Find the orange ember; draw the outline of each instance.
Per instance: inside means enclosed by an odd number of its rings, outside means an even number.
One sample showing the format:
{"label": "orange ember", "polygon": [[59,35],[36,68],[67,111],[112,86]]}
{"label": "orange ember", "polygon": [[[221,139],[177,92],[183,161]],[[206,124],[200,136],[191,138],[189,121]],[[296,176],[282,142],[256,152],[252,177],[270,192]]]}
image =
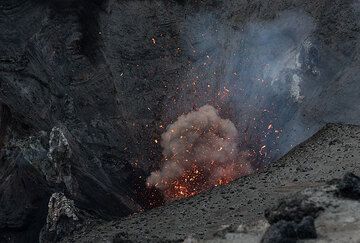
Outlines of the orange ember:
{"label": "orange ember", "polygon": [[[237,178],[248,173],[250,167],[243,165],[235,169],[235,165],[228,166],[228,168],[221,168],[219,171],[218,164],[212,160],[208,169],[203,168],[199,168],[195,162],[191,167],[191,169],[187,170],[178,178],[167,181],[162,181],[162,183],[166,188],[163,192],[166,200],[171,201],[193,196],[202,192],[218,186],[225,185]],[[216,175],[212,175],[216,169],[217,171]]]}
{"label": "orange ember", "polygon": [[[147,179],[147,186],[156,188],[161,190],[167,201],[171,201],[182,198],[196,195],[213,187],[227,184],[237,178],[251,172],[250,160],[248,154],[238,151],[238,132],[235,126],[230,120],[221,118],[218,111],[213,106],[205,105],[186,114],[180,115],[175,122],[168,126],[166,130],[161,136],[161,141],[155,140],[156,145],[158,143],[162,146],[164,159],[159,170],[153,171]],[[264,147],[262,153],[267,153]]]}

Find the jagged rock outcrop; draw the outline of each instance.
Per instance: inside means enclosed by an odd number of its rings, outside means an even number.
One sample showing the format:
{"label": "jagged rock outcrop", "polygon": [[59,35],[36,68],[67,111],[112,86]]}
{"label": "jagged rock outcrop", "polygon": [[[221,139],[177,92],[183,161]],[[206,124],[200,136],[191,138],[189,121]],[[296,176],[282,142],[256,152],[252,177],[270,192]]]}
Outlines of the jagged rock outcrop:
{"label": "jagged rock outcrop", "polygon": [[54,127],[51,132],[50,136],[48,157],[53,167],[52,169],[56,174],[55,178],[51,177],[52,176],[47,175],[47,180],[52,181],[55,183],[59,183],[63,182],[71,192],[71,179],[71,157],[72,151],[70,147],[69,143],[64,133],[63,129],[58,127]]}
{"label": "jagged rock outcrop", "polygon": [[312,239],[318,238],[315,227],[314,220],[324,209],[322,205],[319,205],[308,199],[308,196],[298,196],[294,198],[281,201],[276,207],[265,210],[265,216],[267,220],[271,225],[264,234],[261,241],[263,243],[268,243],[272,242],[276,243],[285,242],[297,242],[297,240]]}
{"label": "jagged rock outcrop", "polygon": [[293,221],[299,224],[305,217],[309,217],[316,218],[321,211],[323,209],[311,201],[307,200],[306,196],[302,198],[297,196],[297,198],[284,200],[279,203],[276,207],[270,208],[265,211],[265,216],[269,223],[274,224],[280,221]]}
{"label": "jagged rock outcrop", "polygon": [[[359,241],[360,225],[358,221],[360,217],[359,213],[353,213],[360,208],[360,202],[356,196],[359,185],[358,177],[351,173],[347,173],[343,178],[336,183],[332,182],[332,185],[317,189],[309,189],[291,199],[282,202],[275,208],[267,210],[265,214],[271,225],[264,234],[261,242],[297,242],[297,240],[315,239],[309,242],[324,242],[329,241],[344,242],[355,242]],[[355,194],[349,193],[351,190]],[[317,228],[319,233],[315,232]]]}
{"label": "jagged rock outcrop", "polygon": [[53,193],[49,201],[48,208],[48,213],[45,225],[40,235],[40,242],[44,243],[49,242],[56,242],[71,233],[79,227],[83,222],[86,216],[87,215],[76,207],[73,200],[68,199],[63,193]]}

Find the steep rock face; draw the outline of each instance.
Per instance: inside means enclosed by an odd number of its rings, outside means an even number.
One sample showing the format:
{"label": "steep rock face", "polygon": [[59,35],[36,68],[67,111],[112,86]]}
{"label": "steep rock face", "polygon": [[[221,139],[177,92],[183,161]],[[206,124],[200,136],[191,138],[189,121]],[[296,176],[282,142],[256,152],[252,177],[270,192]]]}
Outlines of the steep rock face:
{"label": "steep rock face", "polygon": [[[2,51],[1,64],[2,77],[0,98],[15,114],[32,127],[49,132],[58,123],[63,124],[76,139],[91,152],[91,157],[99,159],[108,174],[116,167],[122,175],[121,167],[127,164],[136,164],[146,171],[153,168],[160,157],[160,147],[153,142],[164,131],[158,126],[167,124],[182,112],[191,110],[194,105],[190,102],[172,104],[171,100],[194,99],[190,94],[185,97],[180,97],[178,88],[182,82],[197,74],[205,80],[211,78],[205,68],[199,68],[195,73],[191,67],[198,64],[206,53],[196,54],[203,40],[190,34],[204,29],[194,16],[213,15],[218,21],[234,28],[243,28],[247,23],[273,20],[281,13],[294,10],[302,12],[313,19],[314,29],[299,46],[301,71],[291,67],[288,74],[291,84],[301,78],[302,93],[305,97],[302,104],[286,107],[277,115],[282,119],[278,125],[290,134],[295,125],[292,121],[303,115],[302,123],[313,132],[325,122],[345,122],[358,123],[358,108],[355,94],[360,91],[356,81],[359,58],[358,29],[358,4],[353,1],[335,1],[331,3],[324,1],[231,1],[204,1],[200,2],[180,1],[99,1],[14,1],[2,5],[3,11],[1,26],[3,33],[0,46]],[[220,43],[210,40],[207,50],[218,50]],[[279,105],[288,101],[280,98],[268,100]],[[310,135],[305,133],[304,137],[289,139],[295,144]],[[286,46],[279,42],[277,52]],[[237,101],[242,102],[250,97],[245,96]],[[235,36],[235,41],[241,43],[242,39]],[[291,147],[286,144],[283,153]],[[252,53],[238,53],[245,56]],[[289,35],[296,34],[289,30]],[[251,78],[244,75],[244,79]]]}
{"label": "steep rock face", "polygon": [[46,181],[42,176],[29,162],[26,157],[27,155],[22,152],[20,148],[15,147],[2,151],[0,167],[1,167],[0,177],[1,181],[0,190],[0,204],[1,208],[0,213],[0,242],[26,242],[27,240],[34,241],[38,238],[38,231],[42,228],[46,215],[46,207],[51,190]]}
{"label": "steep rock face", "polygon": [[[357,1],[285,1],[281,0],[271,1],[156,1],[68,0],[64,1],[17,0],[0,3],[0,101],[4,104],[1,109],[0,128],[0,143],[4,144],[2,154],[1,163],[4,168],[0,183],[4,207],[0,207],[0,214],[6,215],[13,207],[6,198],[19,198],[17,192],[32,191],[28,196],[31,207],[39,208],[39,223],[45,223],[46,210],[41,207],[53,191],[62,191],[79,206],[105,218],[116,216],[124,216],[149,206],[147,199],[151,194],[144,188],[145,176],[156,167],[161,157],[161,147],[153,142],[164,131],[159,125],[167,124],[182,112],[192,110],[194,101],[206,102],[202,97],[193,97],[190,90],[180,84],[199,74],[201,81],[207,80],[211,72],[200,66],[195,72],[192,67],[201,64],[207,53],[201,51],[204,40],[197,35],[188,35],[189,30],[200,33],[204,28],[196,19],[197,14],[213,15],[232,29],[240,29],[252,21],[270,21],[284,11],[301,10],[314,19],[315,29],[306,36],[304,43],[294,41],[295,51],[301,53],[300,66],[283,71],[289,75],[291,84],[296,73],[303,81],[303,90],[305,97],[301,106],[296,102],[291,106],[279,107],[280,127],[289,132],[297,129],[297,123],[291,121],[300,117],[301,123],[310,128],[308,133],[283,139],[284,152],[316,130],[322,123],[330,121],[359,123],[358,86],[359,48],[359,5]],[[17,224],[0,226],[2,231],[23,231],[26,227],[16,215],[10,214]],[[205,51],[216,52],[221,42],[209,41]],[[19,209],[26,218],[33,214],[26,205],[20,205]],[[291,98],[276,97],[270,101],[281,105]],[[256,96],[249,95],[238,95],[241,102]],[[289,29],[289,39],[296,37],[297,32]],[[281,52],[284,47],[281,42],[275,52]],[[32,183],[16,183],[20,181],[32,179]],[[24,140],[29,149],[21,150]],[[215,68],[220,74],[224,64]],[[243,40],[236,37],[235,46]],[[253,75],[244,73],[244,80]],[[173,105],[174,99],[183,101]],[[40,229],[37,225],[32,234]],[[179,89],[185,89],[185,96]],[[225,76],[215,76],[221,80]],[[35,187],[30,191],[27,186]],[[34,142],[31,137],[40,140]],[[257,54],[262,56],[266,51]]]}
{"label": "steep rock face", "polygon": [[[1,61],[1,98],[17,116],[22,118],[25,123],[48,132],[58,123],[65,125],[71,134],[97,158],[102,162],[106,170],[120,167],[117,163],[127,164],[134,163],[147,170],[160,155],[160,147],[152,142],[163,132],[158,125],[166,124],[184,110],[188,111],[193,106],[176,109],[167,103],[172,99],[177,99],[179,83],[186,79],[193,63],[202,59],[192,51],[200,40],[188,34],[189,30],[203,30],[187,19],[197,14],[211,14],[234,28],[240,28],[252,21],[265,21],[274,19],[280,12],[294,10],[303,11],[314,20],[315,30],[307,36],[307,43],[301,43],[301,74],[297,73],[303,80],[303,92],[310,98],[304,101],[302,111],[291,115],[281,125],[292,126],[291,120],[298,115],[306,116],[304,123],[310,126],[314,120],[319,123],[341,121],[357,123],[358,111],[356,96],[359,90],[356,80],[359,48],[358,39],[358,5],[353,1],[335,1],[331,3],[324,1],[237,1],[192,3],[188,1],[97,1],[14,1],[3,5],[1,48],[2,52]],[[217,41],[209,43],[208,50],[217,49]],[[207,73],[201,69],[199,73]],[[318,96],[322,98],[313,100]]]}

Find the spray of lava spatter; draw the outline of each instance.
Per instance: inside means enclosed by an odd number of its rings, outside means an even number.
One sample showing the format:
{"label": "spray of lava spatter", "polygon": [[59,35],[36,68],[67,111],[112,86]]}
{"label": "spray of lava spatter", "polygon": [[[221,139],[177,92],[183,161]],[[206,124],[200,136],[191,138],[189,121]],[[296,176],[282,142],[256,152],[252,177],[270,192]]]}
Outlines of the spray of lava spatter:
{"label": "spray of lava spatter", "polygon": [[181,116],[172,124],[168,127],[166,132],[162,134],[162,138],[161,145],[163,149],[164,160],[160,170],[154,172],[148,177],[147,182],[149,188],[153,186],[161,190],[167,200],[171,200],[191,196],[215,186],[226,184],[240,176],[250,173],[250,167],[246,161],[240,154],[237,148],[238,132],[233,123],[229,120],[221,118],[215,108],[209,105],[205,105],[197,110]]}

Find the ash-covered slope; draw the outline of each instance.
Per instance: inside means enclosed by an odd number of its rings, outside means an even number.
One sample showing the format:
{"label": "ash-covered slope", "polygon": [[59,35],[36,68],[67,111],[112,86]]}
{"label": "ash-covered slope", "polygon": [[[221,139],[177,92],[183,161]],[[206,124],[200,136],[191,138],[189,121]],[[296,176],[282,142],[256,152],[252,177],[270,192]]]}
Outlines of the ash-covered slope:
{"label": "ash-covered slope", "polygon": [[[13,0],[0,3],[0,100],[1,104],[0,137],[1,147],[0,200],[0,215],[6,215],[5,221],[1,220],[0,231],[4,241],[19,241],[25,237],[36,242],[41,223],[45,225],[46,211],[43,207],[53,193],[62,192],[80,208],[102,218],[120,217],[151,206],[149,198],[152,194],[161,203],[161,195],[145,190],[145,179],[153,169],[158,169],[161,153],[160,145],[153,142],[178,115],[211,102],[209,98],[225,85],[244,84],[233,91],[231,99],[224,104],[224,117],[231,118],[249,144],[241,145],[257,151],[262,144],[267,144],[269,151],[266,161],[276,158],[312,134],[326,122],[360,123],[358,96],[360,89],[358,75],[360,63],[359,20],[359,1],[294,0],[216,1],[135,0],[131,1],[93,0]],[[263,132],[270,122],[283,131],[279,141]],[[191,89],[194,77],[199,85],[199,93]],[[217,61],[213,65],[203,65],[208,56]],[[214,32],[203,36],[210,25]],[[263,112],[272,111],[270,116],[263,118]],[[261,79],[271,83],[264,86]]]}
{"label": "ash-covered slope", "polygon": [[359,174],[360,170],[359,164],[360,154],[360,126],[330,124],[325,127],[307,141],[295,148],[289,153],[264,171],[241,178],[226,186],[217,188],[192,198],[186,199],[140,214],[133,215],[124,219],[96,225],[74,233],[73,237],[67,238],[63,242],[100,242],[130,240],[134,242],[162,242],[183,240],[191,235],[197,238],[209,238],[224,225],[237,225],[254,222],[264,218],[264,210],[275,205],[277,201],[303,189],[322,186],[329,180],[343,177],[344,173],[349,171]]}

